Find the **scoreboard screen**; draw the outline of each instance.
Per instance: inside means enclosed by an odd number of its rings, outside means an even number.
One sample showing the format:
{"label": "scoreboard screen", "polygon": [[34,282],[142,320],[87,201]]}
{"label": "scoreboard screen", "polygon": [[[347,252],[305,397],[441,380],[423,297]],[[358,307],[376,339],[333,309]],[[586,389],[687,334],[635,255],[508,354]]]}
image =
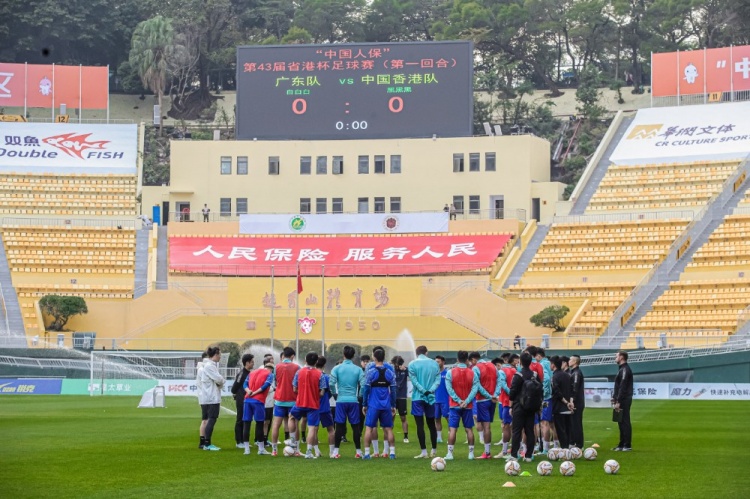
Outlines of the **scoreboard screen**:
{"label": "scoreboard screen", "polygon": [[444,137],[472,136],[473,111],[473,70],[472,43],[465,41],[442,42],[261,46],[245,46],[237,48],[237,138],[248,140],[413,138],[437,136]]}

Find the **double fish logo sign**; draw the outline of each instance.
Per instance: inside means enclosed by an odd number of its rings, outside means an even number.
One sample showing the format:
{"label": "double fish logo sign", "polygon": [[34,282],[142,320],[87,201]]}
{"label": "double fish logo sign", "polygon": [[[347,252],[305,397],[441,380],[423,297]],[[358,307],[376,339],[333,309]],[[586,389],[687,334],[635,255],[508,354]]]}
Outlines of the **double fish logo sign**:
{"label": "double fish logo sign", "polygon": [[91,133],[83,134],[69,133],[41,139],[45,143],[61,150],[70,156],[84,159],[82,153],[89,149],[100,150],[105,150],[104,146],[110,142],[105,140],[99,141],[89,141],[87,140]]}

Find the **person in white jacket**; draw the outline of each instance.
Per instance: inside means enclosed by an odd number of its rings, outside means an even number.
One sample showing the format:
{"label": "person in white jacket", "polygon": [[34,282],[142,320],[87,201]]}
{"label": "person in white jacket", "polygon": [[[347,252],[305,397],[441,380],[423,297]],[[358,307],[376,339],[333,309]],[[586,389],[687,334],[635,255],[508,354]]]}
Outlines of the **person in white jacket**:
{"label": "person in white jacket", "polygon": [[209,347],[206,352],[208,358],[204,361],[203,368],[198,377],[197,382],[199,403],[201,404],[202,414],[202,418],[206,420],[204,450],[217,451],[221,449],[211,443],[211,438],[216,421],[219,417],[221,398],[221,390],[226,381],[219,372],[218,363],[221,357],[221,353],[219,347]]}
{"label": "person in white jacket", "polygon": [[[198,398],[199,406],[201,406],[202,415],[200,427],[199,432],[200,436],[200,440],[199,449],[204,449],[205,445],[205,431],[207,423],[207,418],[203,411],[202,407],[204,402],[202,399],[200,391],[198,391]],[[196,388],[199,386],[205,364],[207,360],[207,353],[204,351],[201,356],[201,361],[197,364],[196,384]]]}

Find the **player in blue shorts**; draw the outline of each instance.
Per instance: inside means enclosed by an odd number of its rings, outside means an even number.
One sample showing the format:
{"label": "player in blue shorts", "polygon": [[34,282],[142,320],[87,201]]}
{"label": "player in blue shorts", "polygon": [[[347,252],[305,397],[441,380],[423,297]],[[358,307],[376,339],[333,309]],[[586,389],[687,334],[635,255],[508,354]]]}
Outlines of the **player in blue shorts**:
{"label": "player in blue shorts", "polygon": [[[329,458],[334,458],[335,438],[334,423],[331,411],[330,400],[332,395],[330,388],[330,376],[323,371],[327,361],[325,357],[319,356],[315,366],[321,373],[321,384],[323,392],[320,398],[320,426],[328,431]],[[319,447],[319,439],[314,448],[315,456],[320,458],[321,454]]]}
{"label": "player in blue shorts", "polygon": [[468,365],[468,351],[457,351],[457,357],[458,363],[446,374],[446,388],[450,397],[449,402],[450,407],[449,426],[450,430],[448,442],[448,451],[445,460],[454,460],[453,453],[456,438],[457,428],[461,422],[464,426],[467,436],[467,442],[469,446],[469,459],[474,460],[474,436],[473,431],[474,423],[472,413],[473,402],[479,387],[479,377]]}
{"label": "player in blue shorts", "polygon": [[448,395],[445,384],[445,378],[448,371],[445,367],[445,358],[439,355],[434,358],[438,364],[440,373],[440,381],[438,387],[435,392],[435,423],[437,434],[437,443],[442,443],[442,419],[445,418],[446,422],[449,416]]}
{"label": "player in blue shorts", "polygon": [[542,411],[540,421],[540,427],[543,447],[540,453],[546,454],[549,449],[552,438],[553,418],[552,389],[551,390],[552,371],[550,362],[546,355],[545,350],[540,347],[536,347],[535,359],[542,366],[544,373],[544,377],[542,382],[543,388],[543,399]]}
{"label": "player in blue shorts", "polygon": [[437,452],[437,432],[435,422],[435,393],[440,383],[440,369],[438,363],[427,356],[428,350],[426,346],[422,345],[416,348],[417,358],[408,364],[408,374],[413,386],[412,397],[412,414],[415,420],[421,452],[415,459],[428,458],[424,428],[425,418],[430,433],[431,447],[431,456],[435,456]]}
{"label": "player in blue shorts", "polygon": [[395,375],[392,369],[387,369],[384,365],[385,353],[384,349],[375,349],[373,353],[375,360],[375,366],[367,371],[363,392],[363,412],[366,416],[365,423],[366,427],[365,438],[365,452],[364,459],[371,460],[370,449],[370,439],[378,424],[383,428],[384,438],[390,443],[390,459],[396,459],[395,441],[393,431],[393,422],[396,412],[396,386]]}
{"label": "player in blue shorts", "polygon": [[506,352],[501,357],[501,361],[498,372],[498,383],[501,389],[499,399],[501,406],[501,410],[500,417],[502,425],[502,451],[493,457],[499,459],[504,457],[509,453],[508,448],[511,437],[512,416],[511,411],[510,388],[514,374],[517,372],[515,367],[520,361],[519,354]]}
{"label": "player in blue shorts", "polygon": [[364,370],[357,365],[353,363],[355,349],[347,344],[343,350],[345,360],[339,365],[333,368],[330,378],[331,389],[338,395],[336,406],[335,422],[336,426],[336,437],[333,458],[339,458],[339,448],[346,429],[347,419],[352,428],[356,452],[355,459],[363,456],[361,449],[361,419],[362,409],[358,400],[359,388],[364,379]]}

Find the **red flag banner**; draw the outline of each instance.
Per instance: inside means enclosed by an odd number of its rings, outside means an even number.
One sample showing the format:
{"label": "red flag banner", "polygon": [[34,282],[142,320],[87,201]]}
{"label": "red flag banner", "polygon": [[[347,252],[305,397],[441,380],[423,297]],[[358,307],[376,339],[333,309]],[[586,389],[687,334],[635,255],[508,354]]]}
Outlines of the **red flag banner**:
{"label": "red flag banner", "polygon": [[657,97],[691,95],[720,92],[734,92],[750,90],[750,46],[726,47],[722,48],[652,54],[652,96]]}
{"label": "red flag banner", "polygon": [[297,270],[297,294],[300,295],[303,291],[302,280],[300,267],[298,265]]}
{"label": "red flag banner", "polygon": [[318,238],[312,237],[169,237],[170,269],[174,271],[231,275],[246,275],[269,276],[273,265],[275,276],[298,276],[298,286],[301,290],[301,275],[320,275],[324,264],[326,276],[352,275],[414,275],[428,273],[454,272],[485,269],[491,266],[511,237],[507,234],[477,236],[473,235],[406,236],[379,237],[374,236]]}
{"label": "red flag banner", "polygon": [[65,104],[70,109],[104,109],[108,108],[109,76],[107,67],[20,64],[0,63],[0,107],[33,107],[50,108]]}
{"label": "red flag banner", "polygon": [[0,63],[0,107],[23,107],[25,94],[25,64],[20,64]]}

